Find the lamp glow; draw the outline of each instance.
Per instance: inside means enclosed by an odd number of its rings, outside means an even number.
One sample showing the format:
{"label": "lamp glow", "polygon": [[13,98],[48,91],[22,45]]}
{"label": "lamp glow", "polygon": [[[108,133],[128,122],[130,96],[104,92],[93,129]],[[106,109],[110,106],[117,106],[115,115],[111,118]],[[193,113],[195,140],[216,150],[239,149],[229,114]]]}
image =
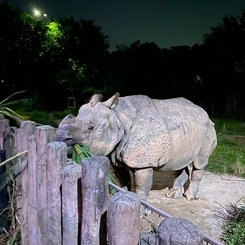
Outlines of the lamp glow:
{"label": "lamp glow", "polygon": [[33,12],[34,16],[36,17],[40,17],[41,15],[41,11],[39,9],[35,8],[34,7]]}

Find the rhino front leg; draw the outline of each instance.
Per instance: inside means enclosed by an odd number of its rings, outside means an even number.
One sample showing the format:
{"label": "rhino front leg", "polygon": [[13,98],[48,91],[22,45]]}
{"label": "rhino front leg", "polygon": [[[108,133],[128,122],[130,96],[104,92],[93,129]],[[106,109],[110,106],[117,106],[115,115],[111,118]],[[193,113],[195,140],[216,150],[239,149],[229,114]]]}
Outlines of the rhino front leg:
{"label": "rhino front leg", "polygon": [[197,169],[193,168],[192,174],[191,177],[190,184],[188,188],[184,194],[187,200],[191,200],[196,199],[196,201],[199,197],[199,190],[200,182],[201,182],[204,171],[203,169]]}
{"label": "rhino front leg", "polygon": [[139,194],[141,198],[146,202],[149,196],[149,193],[151,189],[153,180],[153,169],[151,168],[146,168],[144,169],[139,169],[135,170],[134,175],[134,188],[135,192]]}

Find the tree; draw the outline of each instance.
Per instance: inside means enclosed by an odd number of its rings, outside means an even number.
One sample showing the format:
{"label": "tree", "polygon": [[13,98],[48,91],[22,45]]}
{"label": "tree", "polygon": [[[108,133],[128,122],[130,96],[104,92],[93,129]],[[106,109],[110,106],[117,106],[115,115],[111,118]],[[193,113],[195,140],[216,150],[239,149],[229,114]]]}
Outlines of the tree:
{"label": "tree", "polygon": [[10,94],[15,91],[16,83],[16,74],[19,72],[13,72],[13,70],[18,70],[19,64],[20,62],[17,50],[16,43],[20,36],[21,32],[21,27],[20,10],[11,8],[5,1],[4,3],[0,4],[0,63],[0,83],[1,97],[4,98],[6,94]]}
{"label": "tree", "polygon": [[163,96],[163,91],[159,88],[164,86],[164,81],[162,78],[164,75],[164,69],[163,65],[164,61],[161,50],[154,42],[150,42],[142,43],[138,40],[130,45],[129,47],[125,46],[118,46],[116,51],[111,52],[111,53],[107,58],[107,72],[106,85],[107,89],[114,91],[116,90],[123,94],[147,94],[150,96],[159,97]]}
{"label": "tree", "polygon": [[46,25],[46,32],[45,39],[43,43],[43,48],[45,52],[49,52],[53,50],[52,49],[56,50],[61,48],[62,46],[62,40],[64,36],[64,32],[62,27],[60,23],[58,23],[58,21],[53,20]]}
{"label": "tree", "polygon": [[[79,22],[72,17],[68,18],[64,18],[59,20],[64,30],[64,54],[63,59],[67,62],[60,71],[58,76],[60,82],[62,82],[64,86],[67,85],[70,91],[74,91],[73,94],[77,99],[80,97],[84,97],[84,101],[87,96],[91,96],[92,91],[97,92],[101,92],[103,89],[103,85],[102,81],[104,76],[104,59],[108,52],[109,45],[107,40],[107,36],[103,34],[100,27],[96,25],[93,21],[80,19]],[[67,78],[69,73],[70,79]]]}
{"label": "tree", "polygon": [[239,119],[245,119],[244,106],[245,106],[244,91],[244,81],[245,75],[244,71],[245,55],[245,10],[243,10],[242,14],[236,17],[232,16],[225,16],[222,21],[218,26],[212,28],[209,34],[204,35],[204,46],[207,51],[206,58],[207,62],[206,64],[209,68],[208,78],[210,83],[210,90],[214,88],[216,99],[215,103],[216,105],[217,116],[222,116],[231,117]]}
{"label": "tree", "polygon": [[[36,97],[36,106],[47,109],[60,109],[67,105],[66,97],[71,91],[76,91],[76,98],[84,96],[86,90],[103,89],[102,76],[104,75],[103,62],[104,57],[109,47],[106,36],[101,32],[101,28],[95,25],[93,21],[86,21],[82,19],[78,21],[73,18],[61,19],[62,20],[36,18],[16,8],[11,7],[6,3],[0,5],[0,65],[0,84],[1,90],[8,94],[16,91],[24,89],[28,90],[30,95]],[[55,101],[53,97],[54,92],[57,95]]]}

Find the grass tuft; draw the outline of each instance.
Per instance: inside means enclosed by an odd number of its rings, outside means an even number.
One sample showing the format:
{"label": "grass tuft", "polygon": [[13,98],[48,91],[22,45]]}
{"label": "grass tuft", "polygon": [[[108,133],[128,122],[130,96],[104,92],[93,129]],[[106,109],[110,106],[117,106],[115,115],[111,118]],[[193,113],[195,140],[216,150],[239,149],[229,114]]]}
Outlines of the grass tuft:
{"label": "grass tuft", "polygon": [[245,227],[245,206],[240,206],[237,204],[230,204],[228,205],[227,205],[219,212],[218,217],[221,219],[222,223],[223,232],[221,238],[227,245],[244,245],[245,243],[245,231],[244,233]]}

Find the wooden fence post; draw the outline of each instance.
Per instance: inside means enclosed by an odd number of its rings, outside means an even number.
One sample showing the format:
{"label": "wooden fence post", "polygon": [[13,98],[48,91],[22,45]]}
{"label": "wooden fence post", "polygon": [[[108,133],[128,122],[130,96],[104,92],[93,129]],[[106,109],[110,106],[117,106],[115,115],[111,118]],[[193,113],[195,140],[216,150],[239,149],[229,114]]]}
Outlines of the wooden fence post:
{"label": "wooden fence post", "polygon": [[0,150],[3,150],[4,148],[4,141],[9,130],[9,120],[6,119],[0,115]]}
{"label": "wooden fence post", "polygon": [[37,183],[36,181],[37,191],[37,204],[38,224],[39,228],[40,232],[41,232],[40,237],[42,244],[48,244],[47,242],[48,228],[48,215],[47,192],[47,168],[46,170],[47,164],[47,144],[53,141],[55,132],[54,128],[48,125],[46,125],[42,126],[36,127],[35,134],[36,141],[37,147],[36,146],[37,151],[36,162],[36,177]]}
{"label": "wooden fence post", "polygon": [[[28,210],[29,206],[28,201],[28,185],[29,183],[28,178],[28,174],[27,157],[25,156],[26,157],[22,157],[19,161],[21,172],[21,182],[20,187],[22,195],[21,196],[21,200],[17,201],[17,206],[21,206],[21,218],[20,216],[21,224],[21,244],[24,245],[29,245],[28,240],[28,235],[29,230],[28,225]],[[34,123],[36,122],[28,121],[23,121],[20,126],[20,128],[17,132],[16,141],[18,142],[17,149],[15,150],[22,151],[28,150],[28,137],[32,135],[34,133],[36,124]]]}
{"label": "wooden fence post", "polygon": [[[7,185],[7,178],[6,171],[6,167],[5,165],[1,167],[0,168],[0,210],[3,210],[7,208],[8,204]],[[9,129],[9,121],[2,116],[0,115],[0,162],[5,160],[6,158],[6,150],[4,146],[5,140],[5,138]],[[2,211],[0,219],[0,233],[4,232],[3,231],[3,229],[8,229],[8,214],[7,209],[6,211]]]}
{"label": "wooden fence post", "polygon": [[105,210],[107,205],[108,191],[108,182],[109,164],[109,160],[107,157],[99,156],[95,156],[86,159],[82,161],[82,176],[81,180],[82,190],[82,216],[81,239],[81,245],[100,245],[99,232],[101,216]]}
{"label": "wooden fence post", "polygon": [[203,237],[200,233],[198,227],[196,226],[191,222],[190,221],[183,218],[173,217],[172,217],[164,219],[159,226],[158,231],[158,244],[161,245],[183,245],[187,244],[190,245],[202,245],[203,243]]}
{"label": "wooden fence post", "polygon": [[78,194],[82,187],[78,183],[78,179],[81,178],[82,169],[81,165],[77,164],[70,164],[63,169],[63,173],[62,194],[62,216],[63,238],[63,245],[77,245],[79,241],[80,237],[78,237],[81,231],[81,227],[79,227],[79,214],[80,210]]}
{"label": "wooden fence post", "polygon": [[[7,183],[6,167],[5,165],[0,167],[0,213],[1,211],[0,220],[0,235],[4,230],[8,230],[8,214],[7,210],[8,202]],[[6,160],[6,151],[0,149],[0,163]]]}
{"label": "wooden fence post", "polygon": [[[22,215],[23,202],[22,195],[22,170],[24,173],[26,166],[27,162],[25,157],[19,157],[6,164],[6,168],[9,175],[10,177],[11,175],[14,180],[14,184],[12,180],[9,180],[9,185],[15,187],[10,189],[14,196],[14,204],[16,207],[16,214],[22,225],[25,216]],[[22,152],[22,148],[23,146],[21,142],[21,132],[20,128],[14,127],[9,127],[9,128],[4,145],[4,146],[6,150],[6,159],[7,159],[14,156],[18,153]],[[25,225],[21,227],[22,231],[23,231]],[[25,210],[25,205],[24,208]]]}
{"label": "wooden fence post", "polygon": [[61,236],[62,232],[61,225],[62,225],[61,218],[62,217],[61,210],[62,209],[61,202],[61,195],[62,173],[63,168],[67,163],[67,147],[65,143],[61,142],[52,142],[47,145],[47,191],[48,213],[48,229],[47,240],[49,245],[60,245],[62,240]]}
{"label": "wooden fence post", "polygon": [[29,245],[34,244],[41,245],[40,230],[38,230],[39,228],[38,224],[37,203],[37,195],[36,164],[37,164],[36,157],[36,140],[35,135],[33,135],[29,137],[28,142],[28,182],[29,180],[28,188],[29,192],[28,193],[28,204],[29,202],[28,211],[28,239]]}
{"label": "wooden fence post", "polygon": [[135,193],[126,191],[122,191],[117,193],[113,196],[109,202],[108,209],[108,245],[123,245],[128,244],[133,245],[137,245],[139,241],[139,237],[140,207],[141,204],[139,195]]}

